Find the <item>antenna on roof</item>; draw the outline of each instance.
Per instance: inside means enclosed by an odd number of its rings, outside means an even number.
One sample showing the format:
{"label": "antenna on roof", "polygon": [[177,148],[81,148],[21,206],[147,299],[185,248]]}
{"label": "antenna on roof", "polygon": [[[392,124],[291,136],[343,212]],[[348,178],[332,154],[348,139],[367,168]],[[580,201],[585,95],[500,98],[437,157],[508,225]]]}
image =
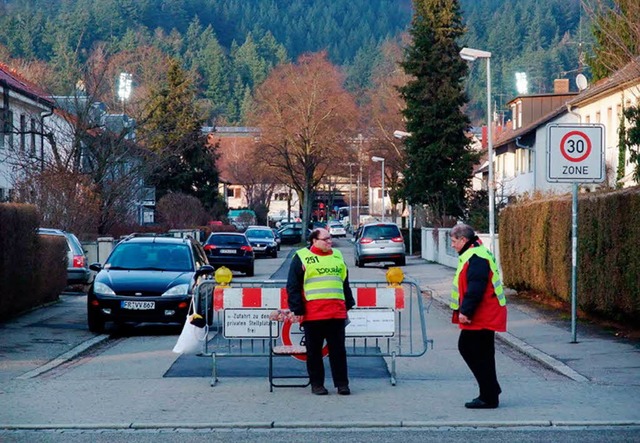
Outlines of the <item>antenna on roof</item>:
{"label": "antenna on roof", "polygon": [[587,88],[588,84],[587,78],[583,74],[579,73],[576,77],[575,81],[579,91],[582,91]]}

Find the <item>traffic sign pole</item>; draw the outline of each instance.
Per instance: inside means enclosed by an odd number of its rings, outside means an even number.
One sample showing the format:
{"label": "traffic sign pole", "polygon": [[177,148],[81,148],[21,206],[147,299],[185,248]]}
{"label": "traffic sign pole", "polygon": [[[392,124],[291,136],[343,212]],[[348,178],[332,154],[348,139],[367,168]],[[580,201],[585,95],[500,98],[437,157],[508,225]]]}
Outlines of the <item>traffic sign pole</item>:
{"label": "traffic sign pole", "polygon": [[576,319],[577,315],[577,278],[578,238],[578,189],[579,183],[599,183],[605,181],[604,136],[604,126],[600,124],[579,124],[575,125],[561,124],[548,124],[547,129],[547,182],[565,182],[572,183],[572,253],[571,290],[571,323],[572,343],[577,343]]}

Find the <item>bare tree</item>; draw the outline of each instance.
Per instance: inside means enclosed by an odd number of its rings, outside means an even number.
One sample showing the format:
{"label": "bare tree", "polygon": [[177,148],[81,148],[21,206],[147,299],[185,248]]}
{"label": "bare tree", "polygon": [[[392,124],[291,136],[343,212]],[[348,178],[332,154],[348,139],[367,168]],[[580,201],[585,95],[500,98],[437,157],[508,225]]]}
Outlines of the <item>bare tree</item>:
{"label": "bare tree", "polygon": [[345,142],[353,133],[357,118],[357,110],[353,97],[343,89],[343,75],[327,59],[326,52],[302,55],[295,64],[282,65],[274,69],[268,78],[256,91],[256,105],[250,120],[262,128],[260,154],[263,162],[272,167],[279,177],[296,191],[302,206],[303,223],[308,224],[310,216],[313,192],[329,170],[338,170],[337,166],[344,162],[347,157]]}
{"label": "bare tree", "polygon": [[409,77],[399,65],[402,58],[402,49],[398,43],[390,41],[384,44],[382,50],[382,61],[375,70],[372,77],[373,87],[367,91],[368,103],[364,113],[366,126],[371,131],[369,139],[371,154],[385,158],[385,186],[388,190],[392,206],[392,217],[395,221],[397,215],[395,206],[403,200],[402,189],[402,172],[406,167],[406,154],[402,140],[393,136],[395,130],[406,131],[402,110],[407,106],[399,93],[398,88],[406,84]]}
{"label": "bare tree", "polygon": [[[115,88],[115,61],[103,47],[97,47],[76,75],[79,80],[72,95],[52,96],[56,104],[55,112],[43,120],[36,132],[49,142],[46,151],[35,157],[32,152],[13,150],[11,158],[12,166],[19,172],[15,189],[21,189],[20,198],[29,202],[33,196],[55,195],[57,188],[45,189],[48,185],[61,186],[61,181],[68,180],[68,188],[78,184],[91,183],[90,189],[98,196],[100,210],[98,216],[94,217],[95,229],[100,234],[108,233],[115,224],[135,224],[136,218],[134,203],[140,200],[146,180],[156,158],[140,147],[134,136],[134,120],[123,114],[109,114],[104,103],[112,100]],[[25,69],[41,79],[44,84],[54,84],[45,79],[57,74],[37,63],[32,69]],[[46,216],[51,210],[51,217],[55,219],[56,207],[41,206],[40,211]],[[69,208],[75,207],[73,193],[67,193],[69,200],[64,204]],[[23,134],[24,128],[13,127],[14,134]],[[43,205],[52,200],[40,198],[39,203]],[[80,225],[72,230],[87,229]]]}
{"label": "bare tree", "polygon": [[630,63],[634,63],[640,69],[640,3],[636,0],[582,0],[582,5],[592,19],[594,35],[597,43],[594,49],[594,56],[590,58],[589,62],[596,80],[605,77]]}

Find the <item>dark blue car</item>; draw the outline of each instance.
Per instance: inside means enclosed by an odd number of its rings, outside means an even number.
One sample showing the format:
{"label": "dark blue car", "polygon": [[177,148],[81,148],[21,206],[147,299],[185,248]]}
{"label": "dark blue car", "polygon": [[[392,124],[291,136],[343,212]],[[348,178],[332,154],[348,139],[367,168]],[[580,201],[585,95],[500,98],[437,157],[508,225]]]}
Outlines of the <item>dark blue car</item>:
{"label": "dark blue car", "polygon": [[204,276],[213,273],[213,267],[209,265],[202,246],[194,239],[144,235],[146,236],[130,236],[118,243],[104,264],[94,263],[89,268],[98,272],[89,290],[87,300],[88,328],[94,332],[103,332],[106,322],[111,321],[118,323],[137,322],[184,323],[188,311],[194,288]]}

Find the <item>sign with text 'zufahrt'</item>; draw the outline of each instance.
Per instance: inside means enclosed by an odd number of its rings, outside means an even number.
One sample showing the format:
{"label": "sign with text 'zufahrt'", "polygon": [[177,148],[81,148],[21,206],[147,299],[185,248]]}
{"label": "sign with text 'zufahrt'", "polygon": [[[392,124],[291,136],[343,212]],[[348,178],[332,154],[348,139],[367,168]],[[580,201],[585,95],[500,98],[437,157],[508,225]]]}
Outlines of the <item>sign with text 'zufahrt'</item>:
{"label": "sign with text 'zufahrt'", "polygon": [[605,178],[604,155],[604,126],[600,124],[548,124],[547,129],[547,157],[548,161],[547,178],[548,182],[569,182],[573,183],[590,182],[596,183],[603,182]]}

